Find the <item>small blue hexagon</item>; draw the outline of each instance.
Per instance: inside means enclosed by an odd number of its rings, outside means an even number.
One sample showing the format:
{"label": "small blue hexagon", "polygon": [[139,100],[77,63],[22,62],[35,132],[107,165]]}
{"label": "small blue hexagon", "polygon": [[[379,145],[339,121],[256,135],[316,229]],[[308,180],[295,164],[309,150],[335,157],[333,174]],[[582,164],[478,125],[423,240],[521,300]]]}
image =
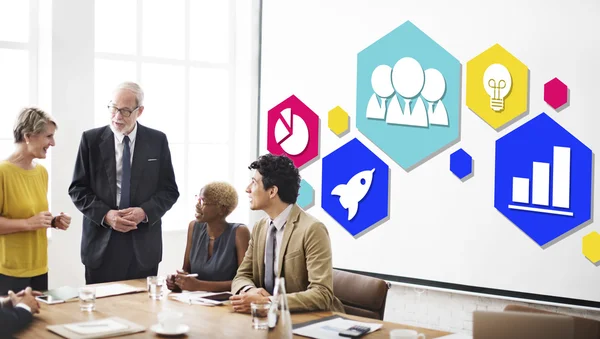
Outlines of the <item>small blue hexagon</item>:
{"label": "small blue hexagon", "polygon": [[358,130],[406,171],[410,171],[435,155],[442,149],[457,141],[459,137],[461,78],[461,65],[458,60],[408,20],[366,48],[358,54],[357,63],[356,125]]}
{"label": "small blue hexagon", "polygon": [[540,246],[548,246],[576,228],[585,224],[591,219],[592,203],[592,191],[593,153],[590,149],[546,114],[542,113],[496,141],[495,186],[494,204],[497,209]]}
{"label": "small blue hexagon", "polygon": [[299,194],[297,199],[297,203],[302,209],[306,210],[314,205],[314,194],[315,192],[312,186],[304,179],[302,179],[300,185]]}
{"label": "small blue hexagon", "polygon": [[362,143],[355,138],[323,158],[322,163],[322,181],[321,204],[323,209],[330,215],[353,236],[359,236],[387,220],[389,213],[389,177],[390,173],[388,165],[379,158]]}
{"label": "small blue hexagon", "polygon": [[450,168],[451,172],[455,174],[459,179],[463,180],[471,174],[473,170],[473,160],[471,156],[465,151],[461,148],[450,155]]}

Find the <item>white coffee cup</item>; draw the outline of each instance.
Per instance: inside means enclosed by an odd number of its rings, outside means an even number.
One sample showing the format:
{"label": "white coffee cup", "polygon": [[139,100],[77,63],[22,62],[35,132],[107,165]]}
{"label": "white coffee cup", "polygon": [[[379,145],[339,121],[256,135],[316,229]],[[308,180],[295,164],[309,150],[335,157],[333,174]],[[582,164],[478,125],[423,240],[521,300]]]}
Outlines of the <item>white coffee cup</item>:
{"label": "white coffee cup", "polygon": [[179,312],[167,311],[163,311],[158,314],[158,320],[162,328],[166,332],[173,332],[177,331],[182,321],[183,313]]}
{"label": "white coffee cup", "polygon": [[395,329],[391,331],[390,332],[390,339],[424,339],[427,337],[423,334],[413,330],[403,329]]}

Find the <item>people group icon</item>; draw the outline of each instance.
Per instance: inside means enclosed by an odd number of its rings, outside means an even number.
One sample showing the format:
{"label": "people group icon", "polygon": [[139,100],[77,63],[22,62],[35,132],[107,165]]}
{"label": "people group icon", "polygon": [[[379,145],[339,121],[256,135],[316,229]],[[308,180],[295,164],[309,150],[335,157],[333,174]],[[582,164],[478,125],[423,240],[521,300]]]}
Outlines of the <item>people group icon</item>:
{"label": "people group icon", "polygon": [[[380,65],[375,68],[371,77],[371,83],[374,92],[368,102],[366,114],[367,118],[372,119],[384,120],[389,124],[422,127],[427,128],[431,125],[448,126],[448,114],[442,101],[446,88],[445,78],[437,69],[431,68],[424,70],[418,61],[410,57],[403,57],[397,61],[393,68],[387,65]],[[400,102],[403,98],[403,109]],[[427,108],[424,101],[428,103]]]}

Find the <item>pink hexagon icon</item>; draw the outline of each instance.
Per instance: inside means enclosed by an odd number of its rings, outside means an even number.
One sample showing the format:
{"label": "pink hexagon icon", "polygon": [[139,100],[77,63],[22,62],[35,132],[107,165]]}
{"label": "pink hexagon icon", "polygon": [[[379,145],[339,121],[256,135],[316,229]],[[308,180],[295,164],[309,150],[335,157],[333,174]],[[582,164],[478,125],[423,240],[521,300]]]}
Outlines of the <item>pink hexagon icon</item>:
{"label": "pink hexagon icon", "polygon": [[319,116],[313,112],[310,108],[294,95],[292,95],[268,111],[267,150],[274,155],[280,155],[284,154],[292,160],[295,166],[299,168],[316,158],[319,154]]}
{"label": "pink hexagon icon", "polygon": [[558,111],[564,109],[569,100],[569,90],[567,86],[561,81],[557,77],[547,82],[544,86],[544,101],[550,105],[554,109]]}

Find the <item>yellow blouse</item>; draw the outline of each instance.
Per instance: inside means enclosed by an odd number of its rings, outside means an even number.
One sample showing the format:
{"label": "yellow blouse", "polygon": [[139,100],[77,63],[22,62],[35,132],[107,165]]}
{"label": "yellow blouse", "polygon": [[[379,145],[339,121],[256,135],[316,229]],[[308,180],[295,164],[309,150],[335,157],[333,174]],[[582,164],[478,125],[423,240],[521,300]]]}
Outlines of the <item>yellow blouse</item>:
{"label": "yellow blouse", "polygon": [[[26,219],[44,211],[48,211],[48,202],[47,198],[48,186],[48,174],[46,169],[38,163],[34,169],[26,170],[7,161],[0,161],[0,216],[11,219]],[[47,249],[48,245],[46,229],[39,229],[34,231],[26,231],[8,234],[0,235],[0,274],[16,277],[31,277],[43,274],[48,272],[48,258]]]}

